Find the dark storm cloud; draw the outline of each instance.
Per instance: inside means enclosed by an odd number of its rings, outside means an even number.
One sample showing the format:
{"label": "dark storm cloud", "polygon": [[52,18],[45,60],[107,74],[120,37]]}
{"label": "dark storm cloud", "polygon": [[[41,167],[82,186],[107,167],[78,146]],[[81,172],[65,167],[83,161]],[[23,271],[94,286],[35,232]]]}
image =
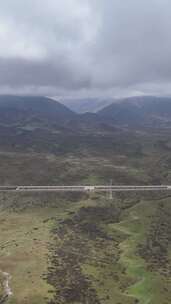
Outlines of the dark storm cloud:
{"label": "dark storm cloud", "polygon": [[0,5],[0,92],[21,92],[54,95],[62,94],[67,95],[97,95],[108,95],[155,94],[171,94],[171,62],[170,58],[171,48],[170,30],[171,26],[171,5],[169,0],[129,0],[125,1],[115,0],[65,0],[61,1],[55,0],[5,0]]}
{"label": "dark storm cloud", "polygon": [[41,62],[27,59],[16,58],[14,59],[0,59],[0,83],[5,86],[7,84],[13,88],[21,86],[21,87],[26,85],[31,86],[54,86],[69,89],[78,89],[82,87],[88,87],[89,83],[89,79],[82,76],[80,71],[79,75],[75,74],[72,68],[68,62],[62,58],[57,64],[50,60],[45,60]]}

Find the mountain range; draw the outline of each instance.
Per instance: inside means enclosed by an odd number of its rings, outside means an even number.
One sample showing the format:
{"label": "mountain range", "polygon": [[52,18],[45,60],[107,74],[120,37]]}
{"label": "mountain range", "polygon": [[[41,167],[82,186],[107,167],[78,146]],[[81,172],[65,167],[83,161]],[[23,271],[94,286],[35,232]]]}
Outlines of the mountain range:
{"label": "mountain range", "polygon": [[[102,100],[100,110],[94,112],[98,102],[92,99],[87,101],[87,107],[88,111],[85,113],[75,113],[80,111],[80,105],[78,105],[78,110],[75,112],[65,105],[57,101],[47,97],[23,96],[14,96],[0,95],[0,126],[12,126],[32,128],[52,128],[52,127],[57,129],[62,127],[67,128],[83,129],[84,128],[108,126],[119,126],[140,128],[147,127],[171,127],[171,98],[167,97],[155,97],[149,96],[137,97],[133,97],[117,100],[111,103],[112,100],[108,100],[108,105],[102,108],[102,102]],[[94,102],[94,110],[91,111],[93,102]]]}
{"label": "mountain range", "polygon": [[115,101],[107,105],[96,112],[77,113],[59,102],[55,100],[46,97],[24,96],[14,96],[0,95],[0,126],[5,127],[9,126],[31,130],[39,128],[53,129],[56,130],[63,128],[69,131],[73,130],[73,131],[98,129],[102,129],[114,127],[147,128],[167,128],[171,127],[171,98],[167,97],[154,97],[150,96],[142,97],[132,97],[125,99]]}

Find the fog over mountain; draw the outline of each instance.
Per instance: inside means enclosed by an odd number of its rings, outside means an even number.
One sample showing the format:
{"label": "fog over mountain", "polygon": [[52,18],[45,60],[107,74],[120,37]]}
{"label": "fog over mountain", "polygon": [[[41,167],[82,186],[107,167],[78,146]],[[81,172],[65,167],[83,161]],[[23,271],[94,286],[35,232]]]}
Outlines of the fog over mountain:
{"label": "fog over mountain", "polygon": [[116,101],[114,100],[116,99],[108,98],[78,98],[74,99],[70,98],[71,99],[61,99],[60,102],[69,108],[73,111],[77,113],[84,113],[88,112],[95,113],[102,109],[106,106],[111,104]]}
{"label": "fog over mountain", "polygon": [[65,0],[61,1],[51,0],[47,1],[43,0],[29,0],[24,1],[18,0],[6,0],[1,3],[0,14],[1,25],[0,32],[0,94],[22,94],[43,95],[63,97],[105,97],[122,97],[136,95],[171,95],[171,63],[170,59],[171,47],[170,33],[171,21],[171,5],[169,0],[146,0],[142,1],[130,0],[125,1],[113,0],[108,1],[100,0]]}

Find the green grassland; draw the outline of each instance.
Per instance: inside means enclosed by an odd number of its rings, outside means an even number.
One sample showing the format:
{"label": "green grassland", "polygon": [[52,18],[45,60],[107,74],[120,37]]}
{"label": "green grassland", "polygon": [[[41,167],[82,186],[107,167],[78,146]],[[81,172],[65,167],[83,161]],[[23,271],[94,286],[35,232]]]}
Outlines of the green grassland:
{"label": "green grassland", "polygon": [[50,226],[50,222],[44,222],[50,214],[53,214],[51,210],[41,210],[38,208],[35,210],[28,210],[20,213],[4,211],[0,213],[0,224],[1,228],[0,243],[1,252],[0,257],[0,268],[1,270],[10,274],[11,278],[9,283],[13,293],[8,302],[11,303],[46,303],[46,299],[48,296],[48,291],[50,288],[45,281],[42,280],[43,273],[47,271],[47,267],[48,245],[50,241],[50,235],[49,230]]}
{"label": "green grassland", "polygon": [[[15,303],[34,304],[43,303],[94,303],[111,304],[126,303],[155,304],[164,303],[169,304],[171,299],[171,288],[170,273],[165,274],[171,266],[169,258],[170,254],[170,247],[165,248],[168,259],[163,255],[163,263],[156,258],[155,262],[146,257],[141,254],[141,247],[145,245],[151,233],[151,227],[162,211],[171,212],[170,198],[160,198],[156,197],[151,200],[144,194],[144,198],[129,196],[115,196],[112,201],[97,195],[87,198],[74,197],[71,201],[63,197],[59,198],[51,196],[52,204],[42,196],[24,195],[17,204],[18,198],[10,194],[8,208],[5,207],[6,198],[1,199],[0,226],[0,268],[2,272],[8,272],[11,277],[9,284],[13,294],[5,301],[10,304]],[[1,285],[1,296],[3,299],[3,274],[0,278]],[[163,242],[164,235],[160,236],[159,243]],[[170,238],[169,233],[165,233],[165,238]],[[163,207],[160,211],[161,202]],[[164,224],[167,219],[163,218]]]}

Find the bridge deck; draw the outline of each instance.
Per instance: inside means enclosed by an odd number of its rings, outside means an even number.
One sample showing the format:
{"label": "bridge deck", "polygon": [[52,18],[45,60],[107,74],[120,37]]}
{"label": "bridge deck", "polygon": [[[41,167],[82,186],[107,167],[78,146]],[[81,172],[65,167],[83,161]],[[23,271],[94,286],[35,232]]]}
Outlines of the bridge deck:
{"label": "bridge deck", "polygon": [[113,192],[120,191],[118,192],[127,191],[167,191],[171,190],[171,186],[167,185],[144,185],[140,186],[126,185],[118,185],[114,186],[114,185],[107,186],[103,185],[87,186],[80,185],[82,186],[77,186],[73,185],[75,186],[0,186],[0,191],[14,191],[18,192],[27,191],[32,191],[36,192],[43,191],[49,192],[47,191],[58,192],[69,192],[67,191],[74,192],[74,191],[81,192]]}

